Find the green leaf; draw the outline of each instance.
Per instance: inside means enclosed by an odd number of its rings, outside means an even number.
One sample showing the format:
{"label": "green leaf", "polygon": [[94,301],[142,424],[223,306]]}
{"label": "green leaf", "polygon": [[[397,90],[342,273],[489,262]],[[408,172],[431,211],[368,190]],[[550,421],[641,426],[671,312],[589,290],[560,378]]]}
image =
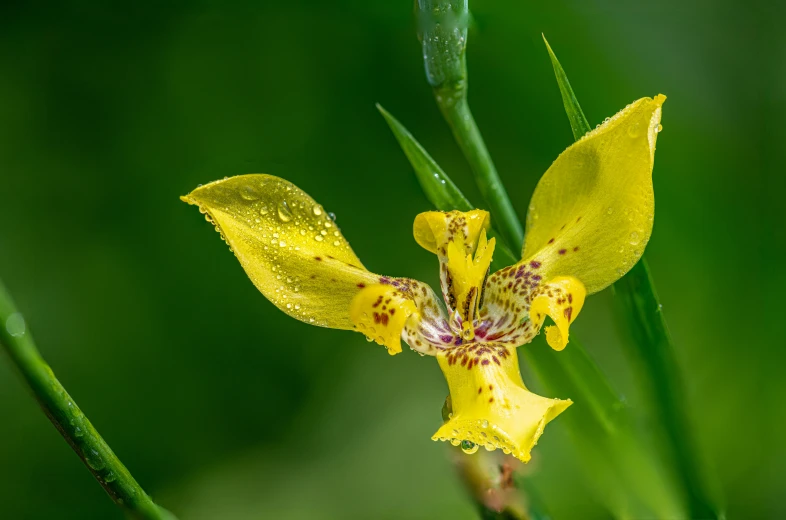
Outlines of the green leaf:
{"label": "green leaf", "polygon": [[571,128],[574,136],[574,140],[578,140],[584,135],[591,130],[591,128],[582,110],[565,73],[561,65],[545,37],[543,34],[542,36],[551,60],[556,78],[559,86],[565,110],[570,122]]}
{"label": "green leaf", "polygon": [[[378,104],[378,109],[387,122],[414,170],[421,186],[430,202],[438,209],[442,211],[449,211],[454,210],[467,211],[477,208],[463,194],[448,176],[405,127],[394,117]],[[494,263],[495,269],[516,263],[518,259],[503,242],[498,241],[495,252]],[[493,228],[489,231],[490,236],[499,236]]]}

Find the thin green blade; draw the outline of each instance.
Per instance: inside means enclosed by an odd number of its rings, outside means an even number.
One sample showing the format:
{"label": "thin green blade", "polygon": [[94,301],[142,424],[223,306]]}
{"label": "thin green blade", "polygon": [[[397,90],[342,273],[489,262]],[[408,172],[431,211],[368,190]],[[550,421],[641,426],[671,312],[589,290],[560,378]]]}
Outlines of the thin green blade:
{"label": "thin green blade", "polygon": [[575,140],[579,139],[584,135],[591,130],[590,126],[573,91],[569,81],[561,65],[545,37],[545,35],[542,35],[552,63],[557,82],[559,86],[565,110],[568,117]]}
{"label": "thin green blade", "polygon": [[[450,178],[401,123],[381,106],[377,104],[378,109],[387,122],[414,170],[421,186],[430,202],[438,209],[444,211],[458,210],[467,211],[477,208],[463,194]],[[502,242],[498,240],[494,259],[495,267],[502,267],[514,264],[519,260]],[[489,235],[494,236],[499,235],[493,228]]]}

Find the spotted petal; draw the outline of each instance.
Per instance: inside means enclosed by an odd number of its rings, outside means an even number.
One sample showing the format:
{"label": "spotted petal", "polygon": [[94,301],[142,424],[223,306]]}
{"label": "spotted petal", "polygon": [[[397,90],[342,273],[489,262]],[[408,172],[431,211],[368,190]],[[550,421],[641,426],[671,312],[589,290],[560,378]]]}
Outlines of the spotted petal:
{"label": "spotted petal", "polygon": [[540,180],[531,201],[527,218],[527,232],[522,254],[525,264],[533,260],[543,263],[543,276],[547,278],[568,275],[579,278],[590,294],[598,292],[624,275],[640,258],[651,234],[654,211],[652,173],[656,140],[660,128],[661,108],[666,96],[659,95],[654,98],[643,98],[633,103],[576,142],[560,155]]}
{"label": "spotted petal", "polygon": [[449,441],[457,446],[463,439],[490,449],[501,449],[526,463],[530,458],[530,453],[548,423],[573,403],[569,400],[551,399],[542,397],[530,392],[523,383],[519,370],[516,349],[493,343],[474,343],[444,351],[436,357],[448,383],[452,405],[452,416],[433,436],[434,440]]}
{"label": "spotted petal", "polygon": [[536,260],[505,268],[495,273],[488,278],[485,289],[485,306],[481,313],[482,324],[476,331],[476,335],[483,341],[496,342],[515,347],[528,343],[539,333],[546,317],[550,317],[555,325],[546,328],[548,344],[557,350],[561,350],[567,345],[569,327],[581,310],[586,294],[583,284],[575,277],[557,277],[547,280],[542,280],[543,265]]}
{"label": "spotted petal", "polygon": [[[182,199],[186,202],[197,205],[229,245],[254,284],[270,301],[287,314],[310,324],[339,329],[354,329],[386,346],[392,355],[401,351],[400,339],[406,325],[411,332],[413,348],[427,352],[435,350],[428,338],[437,338],[436,327],[447,328],[447,323],[430,287],[418,281],[380,276],[366,270],[323,207],[292,183],[275,176],[256,174],[233,177],[201,186]],[[384,295],[383,302],[376,301]]]}

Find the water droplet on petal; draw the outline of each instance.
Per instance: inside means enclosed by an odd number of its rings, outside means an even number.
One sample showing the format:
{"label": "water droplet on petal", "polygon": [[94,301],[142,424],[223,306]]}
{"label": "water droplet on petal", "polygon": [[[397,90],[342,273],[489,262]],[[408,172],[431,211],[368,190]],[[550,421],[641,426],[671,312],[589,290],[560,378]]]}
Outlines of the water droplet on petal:
{"label": "water droplet on petal", "polygon": [[284,222],[289,222],[292,218],[292,212],[286,200],[281,200],[278,205],[278,215],[280,219]]}
{"label": "water droplet on petal", "polygon": [[241,197],[246,200],[251,201],[255,200],[259,198],[257,191],[251,186],[243,186],[240,191]]}
{"label": "water droplet on petal", "polygon": [[323,239],[324,238],[320,235],[317,235],[314,237],[316,241],[321,242]]}
{"label": "water droplet on petal", "polygon": [[614,210],[612,209],[614,208],[610,207],[607,210],[607,214],[610,215],[612,214]]}
{"label": "water droplet on petal", "polygon": [[461,443],[461,448],[464,453],[469,454],[473,454],[478,451],[479,447],[478,445],[472,442],[467,440],[463,440]]}
{"label": "water droplet on petal", "polygon": [[323,211],[321,207],[318,205],[316,205],[312,208],[314,216],[318,216],[322,215]]}
{"label": "water droplet on petal", "polygon": [[332,212],[330,212],[329,211],[328,216],[331,220],[335,222],[336,220],[336,214]]}

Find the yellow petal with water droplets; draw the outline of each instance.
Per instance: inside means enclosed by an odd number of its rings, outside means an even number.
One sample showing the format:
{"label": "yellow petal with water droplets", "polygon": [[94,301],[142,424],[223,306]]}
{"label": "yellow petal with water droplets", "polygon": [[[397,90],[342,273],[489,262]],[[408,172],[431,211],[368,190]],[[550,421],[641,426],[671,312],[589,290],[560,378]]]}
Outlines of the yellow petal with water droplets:
{"label": "yellow petal with water droplets", "polygon": [[379,283],[365,288],[354,297],[350,311],[350,316],[358,331],[388,348],[388,352],[392,355],[401,353],[401,334],[409,317],[417,311],[416,303],[400,290],[392,285]]}
{"label": "yellow petal with water droplets", "polygon": [[497,344],[476,343],[453,348],[438,354],[437,359],[448,383],[452,407],[452,414],[449,419],[433,436],[433,440],[449,441],[456,446],[465,439],[490,450],[500,449],[526,463],[530,458],[530,452],[543,432],[545,425],[572,404],[571,400],[550,399],[539,396],[529,391],[523,383],[519,370],[516,349]]}
{"label": "yellow petal with water droplets", "polygon": [[656,138],[660,130],[661,108],[666,96],[659,95],[654,98],[643,98],[633,103],[576,142],[560,155],[540,180],[531,201],[527,218],[527,231],[522,258],[542,262],[546,276],[570,275],[581,279],[590,295],[604,288],[626,273],[640,258],[651,234],[654,215],[652,175]]}
{"label": "yellow petal with water droplets", "polygon": [[581,282],[573,277],[557,277],[537,287],[533,293],[529,314],[533,326],[537,331],[542,325],[546,316],[551,317],[555,324],[546,328],[546,336],[548,344],[557,351],[564,349],[568,342],[569,334],[569,327],[582,309],[586,294],[586,290]]}
{"label": "yellow petal with water droplets", "polygon": [[340,329],[353,329],[350,312],[351,302],[363,287],[380,282],[378,276],[366,270],[323,207],[292,183],[274,176],[254,174],[233,177],[201,186],[182,199],[186,202],[197,206],[214,224],[233,251],[255,286],[282,311],[306,323]]}

